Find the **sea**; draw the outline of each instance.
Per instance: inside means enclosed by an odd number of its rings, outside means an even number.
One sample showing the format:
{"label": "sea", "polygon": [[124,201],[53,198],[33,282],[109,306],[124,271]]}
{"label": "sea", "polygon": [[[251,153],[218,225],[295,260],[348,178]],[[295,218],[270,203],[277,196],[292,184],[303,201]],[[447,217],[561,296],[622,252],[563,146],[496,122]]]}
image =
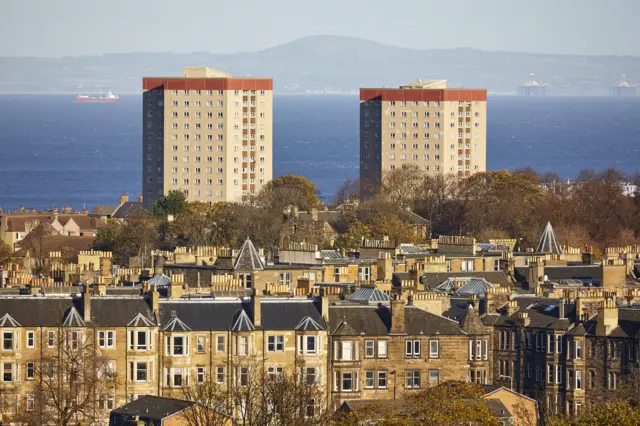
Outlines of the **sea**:
{"label": "sea", "polygon": [[[19,205],[41,209],[69,206],[77,210],[103,204],[116,205],[120,194],[129,194],[131,198],[141,193],[142,179],[142,96],[124,94],[116,104],[76,104],[73,95],[0,95],[0,206],[5,210],[16,210]],[[487,124],[487,166],[489,170],[531,167],[541,173],[554,172],[565,178],[574,178],[581,169],[590,168],[600,170],[613,166],[628,174],[640,170],[640,98],[572,97],[525,98],[512,96],[489,96]],[[302,175],[314,181],[322,198],[329,202],[337,188],[347,179],[357,179],[359,172],[359,101],[357,95],[281,95],[274,97],[274,176],[290,173]]]}

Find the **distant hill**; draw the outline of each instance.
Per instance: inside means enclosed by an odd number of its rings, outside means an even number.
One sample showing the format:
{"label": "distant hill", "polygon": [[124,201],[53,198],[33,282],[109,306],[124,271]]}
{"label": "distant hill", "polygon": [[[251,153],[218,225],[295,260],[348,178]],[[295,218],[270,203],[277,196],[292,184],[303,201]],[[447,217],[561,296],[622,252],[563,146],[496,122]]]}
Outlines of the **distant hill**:
{"label": "distant hill", "polygon": [[360,39],[340,36],[310,36],[260,51],[231,54],[217,54],[202,52],[179,54],[166,52],[148,53],[108,54],[97,56],[50,58],[34,58],[0,57],[0,92],[45,92],[86,93],[111,89],[119,93],[140,91],[142,76],[179,76],[183,66],[209,66],[230,72],[235,76],[254,76],[273,77],[276,90],[281,93],[301,93],[311,91],[335,91],[350,92],[362,87],[392,86],[417,79],[448,79],[450,87],[477,87],[488,88],[490,92],[514,93],[519,83],[527,79],[532,71],[536,74],[536,79],[550,84],[548,94],[591,95],[605,95],[623,73],[633,81],[640,82],[640,57],[622,56],[600,56],[491,52],[465,48],[420,50],[397,47]]}

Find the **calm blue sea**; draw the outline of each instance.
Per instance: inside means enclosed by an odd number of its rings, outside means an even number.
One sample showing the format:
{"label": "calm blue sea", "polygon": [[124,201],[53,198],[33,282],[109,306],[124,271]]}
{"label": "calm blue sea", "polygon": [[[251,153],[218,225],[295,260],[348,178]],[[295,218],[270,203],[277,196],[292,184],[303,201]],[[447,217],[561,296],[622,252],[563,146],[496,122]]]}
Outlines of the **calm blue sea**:
{"label": "calm blue sea", "polygon": [[[22,203],[27,207],[46,208],[68,204],[76,209],[102,204],[115,204],[120,193],[137,194],[141,192],[141,96],[122,96],[118,104],[75,104],[73,95],[0,95],[0,208],[15,209]],[[509,169],[530,166],[542,172],[553,171],[564,177],[574,177],[583,168],[604,169],[612,165],[628,173],[640,169],[640,99],[590,98],[524,98],[495,96],[488,99],[488,169]],[[324,198],[328,198],[345,179],[358,177],[358,96],[328,95],[324,96],[277,96],[274,101],[274,175],[290,173],[303,175],[315,181]]]}

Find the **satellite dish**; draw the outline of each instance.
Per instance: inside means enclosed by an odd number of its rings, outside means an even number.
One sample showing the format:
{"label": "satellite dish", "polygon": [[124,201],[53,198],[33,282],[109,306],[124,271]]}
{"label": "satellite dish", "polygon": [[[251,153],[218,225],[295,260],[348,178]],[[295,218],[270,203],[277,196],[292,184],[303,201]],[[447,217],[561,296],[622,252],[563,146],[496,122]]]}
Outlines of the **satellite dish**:
{"label": "satellite dish", "polygon": [[548,281],[548,275],[545,274],[543,279],[545,283],[546,282]]}
{"label": "satellite dish", "polygon": [[426,277],[427,276],[423,275],[419,278],[419,282],[424,285],[425,283],[426,285]]}

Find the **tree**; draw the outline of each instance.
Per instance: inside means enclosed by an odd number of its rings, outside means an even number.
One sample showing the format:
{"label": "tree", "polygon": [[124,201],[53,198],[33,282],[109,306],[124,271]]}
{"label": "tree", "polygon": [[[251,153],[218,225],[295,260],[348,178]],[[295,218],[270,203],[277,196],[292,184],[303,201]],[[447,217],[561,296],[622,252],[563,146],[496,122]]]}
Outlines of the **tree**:
{"label": "tree", "polygon": [[440,426],[481,425],[496,426],[500,424],[492,414],[482,398],[484,391],[481,386],[473,383],[449,382],[438,386],[430,387],[418,393],[407,395],[403,402],[384,405],[373,403],[350,415],[342,415],[338,422],[340,424],[350,425],[374,423],[383,426]]}
{"label": "tree", "polygon": [[574,417],[568,417],[563,415],[551,417],[544,423],[549,426],[588,426],[592,425],[605,426],[634,426],[640,424],[640,410],[636,407],[632,406],[628,401],[612,401],[588,406],[584,408],[580,414]]}
{"label": "tree", "polygon": [[44,261],[48,255],[46,244],[51,240],[54,230],[48,222],[42,222],[36,221],[31,224],[31,228],[25,238],[20,242],[20,246],[27,251],[28,251],[35,261],[35,268],[34,273],[42,273],[45,269],[45,263]]}
{"label": "tree", "polygon": [[415,165],[408,165],[407,167],[393,170],[385,174],[382,180],[379,194],[391,203],[399,207],[413,206],[417,194],[424,178],[424,173]]}
{"label": "tree", "polygon": [[203,381],[183,386],[180,390],[181,398],[190,401],[198,401],[200,407],[194,407],[194,409],[181,411],[181,416],[188,426],[227,426],[229,418],[231,414],[230,403],[230,394],[226,386],[208,378]]}
{"label": "tree", "polygon": [[[35,365],[35,377],[33,393],[33,410],[27,409],[16,416],[15,422],[30,425],[54,424],[60,426],[75,425],[82,421],[92,424],[103,417],[105,413],[100,411],[100,405],[109,400],[114,401],[117,377],[110,362],[103,358],[93,343],[94,330],[59,328],[56,334],[56,345],[53,351],[43,355],[40,362]],[[28,408],[31,402],[25,402]]]}
{"label": "tree", "polygon": [[169,215],[175,215],[184,211],[187,207],[187,201],[186,197],[182,191],[172,190],[165,196],[155,201],[154,202],[151,208],[151,214],[156,217],[161,218],[165,218]]}
{"label": "tree", "polygon": [[336,192],[333,202],[336,206],[345,202],[345,201],[357,199],[359,198],[360,186],[360,182],[358,179],[354,180],[346,179],[341,185]]}
{"label": "tree", "polygon": [[0,241],[0,266],[4,266],[10,263],[13,257],[13,251],[10,246],[5,243],[2,241]]}
{"label": "tree", "polygon": [[113,223],[110,227],[99,230],[93,245],[93,249],[112,251],[115,263],[123,265],[129,265],[132,260],[137,259],[142,267],[150,264],[150,252],[161,244],[158,231],[160,222],[150,217],[142,217],[129,220],[123,223]]}
{"label": "tree", "polygon": [[287,174],[271,180],[262,189],[254,201],[259,205],[282,212],[288,206],[297,206],[303,210],[322,207],[322,203],[317,195],[317,189],[314,183],[304,177],[291,174]]}

